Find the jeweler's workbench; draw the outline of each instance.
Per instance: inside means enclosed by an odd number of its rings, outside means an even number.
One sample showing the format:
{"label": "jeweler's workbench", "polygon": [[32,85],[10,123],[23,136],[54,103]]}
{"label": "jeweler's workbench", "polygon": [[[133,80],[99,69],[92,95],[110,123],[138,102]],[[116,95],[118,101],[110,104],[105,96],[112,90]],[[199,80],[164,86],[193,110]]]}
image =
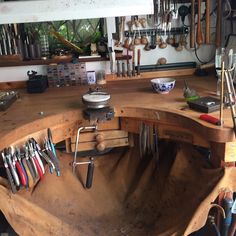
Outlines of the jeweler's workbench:
{"label": "jeweler's workbench", "polygon": [[[200,96],[215,96],[216,84],[216,77],[198,77],[190,76],[186,77],[177,78],[175,88],[168,94],[158,94],[153,91],[151,87],[150,80],[118,81],[110,82],[106,85],[106,89],[111,95],[110,105],[114,108],[115,116],[113,120],[98,124],[98,129],[102,130],[121,129],[133,133],[138,133],[139,122],[141,121],[153,123],[157,125],[159,137],[169,139],[186,142],[205,147],[211,148],[212,154],[212,162],[217,166],[221,165],[221,161],[228,162],[232,162],[236,161],[236,147],[232,121],[229,108],[224,111],[224,123],[222,127],[208,123],[199,119],[199,117],[202,113],[190,110],[183,96],[184,78],[190,87],[197,91]],[[82,87],[74,87],[52,88],[41,94],[28,94],[24,91],[19,91],[20,97],[8,110],[0,113],[0,150],[13,144],[22,144],[28,137],[44,138],[47,128],[50,127],[53,133],[54,142],[57,143],[63,140],[68,140],[75,136],[77,128],[83,125],[88,125],[88,121],[83,119],[83,104],[81,100],[82,95],[89,89],[83,85]],[[219,118],[219,110],[210,114],[215,117]]]}

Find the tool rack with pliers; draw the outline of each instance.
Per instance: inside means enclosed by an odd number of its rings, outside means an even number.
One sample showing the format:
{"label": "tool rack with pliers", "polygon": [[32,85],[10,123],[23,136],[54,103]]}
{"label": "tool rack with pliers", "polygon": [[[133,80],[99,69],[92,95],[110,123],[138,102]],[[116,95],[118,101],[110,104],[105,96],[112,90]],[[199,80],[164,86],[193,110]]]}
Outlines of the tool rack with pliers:
{"label": "tool rack with pliers", "polygon": [[19,188],[32,188],[38,181],[42,180],[45,174],[45,166],[48,165],[50,170],[51,175],[55,171],[57,176],[60,176],[60,170],[59,163],[54,145],[52,139],[52,134],[50,129],[48,129],[48,134],[44,141],[44,146],[43,150],[34,138],[30,138],[25,144],[22,148],[12,146],[3,150],[1,154],[6,172],[6,175],[10,185],[12,192],[15,193],[21,189]]}

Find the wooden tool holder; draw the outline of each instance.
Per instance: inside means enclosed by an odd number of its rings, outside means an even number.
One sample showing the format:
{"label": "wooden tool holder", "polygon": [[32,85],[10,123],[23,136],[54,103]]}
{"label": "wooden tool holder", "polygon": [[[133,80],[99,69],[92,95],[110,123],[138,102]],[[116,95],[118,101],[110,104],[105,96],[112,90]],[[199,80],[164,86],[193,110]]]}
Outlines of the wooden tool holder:
{"label": "wooden tool holder", "polygon": [[146,36],[163,35],[177,35],[188,34],[189,32],[189,28],[187,27],[177,27],[175,28],[171,28],[171,30],[169,31],[165,31],[161,29],[153,29],[155,28],[150,29],[138,30],[128,31],[124,31],[125,38],[126,37],[133,37],[135,35]]}

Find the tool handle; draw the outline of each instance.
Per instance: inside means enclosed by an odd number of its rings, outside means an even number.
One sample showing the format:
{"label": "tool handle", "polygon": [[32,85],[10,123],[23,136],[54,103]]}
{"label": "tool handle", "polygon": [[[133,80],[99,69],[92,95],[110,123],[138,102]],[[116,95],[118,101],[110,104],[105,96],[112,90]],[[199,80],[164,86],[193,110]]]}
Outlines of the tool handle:
{"label": "tool handle", "polygon": [[20,160],[19,163],[21,167],[26,178],[26,188],[29,187],[29,180],[28,175],[24,166],[22,162],[22,160]]}
{"label": "tool handle", "polygon": [[26,188],[27,184],[27,180],[23,170],[19,162],[17,160],[16,165],[16,169],[18,173],[20,179],[21,185],[25,186]]}
{"label": "tool handle", "polygon": [[227,198],[223,199],[223,207],[225,211],[226,218],[224,219],[223,220],[221,234],[221,236],[228,236],[228,232],[231,224],[232,219],[232,215],[231,210],[233,204],[233,200],[230,198]]}
{"label": "tool handle", "polygon": [[205,114],[203,114],[198,117],[202,120],[206,121],[215,125],[220,125],[220,120],[212,116]]}
{"label": "tool handle", "polygon": [[28,181],[27,184],[28,182],[27,187],[31,188],[32,186],[33,188],[34,180],[34,173],[35,172],[31,173],[30,169],[27,164],[26,159],[23,159],[22,162],[22,166],[23,164],[27,177]]}
{"label": "tool handle", "polygon": [[191,0],[191,24],[190,39],[190,48],[194,48],[195,46],[195,0]]}
{"label": "tool handle", "polygon": [[11,189],[13,194],[15,194],[17,192],[17,188],[14,182],[14,180],[12,176],[9,168],[6,168],[7,177],[10,184]]}
{"label": "tool handle", "polygon": [[11,173],[14,180],[16,186],[19,187],[20,185],[20,181],[17,173],[15,167],[14,168],[12,162],[10,165],[9,163]]}
{"label": "tool handle", "polygon": [[87,175],[86,184],[86,188],[91,188],[93,180],[94,166],[94,164],[92,160],[88,165]]}
{"label": "tool handle", "polygon": [[138,53],[137,64],[140,65],[141,54],[141,50],[139,49],[138,48]]}
{"label": "tool handle", "polygon": [[120,61],[118,59],[117,62],[117,76],[120,77],[121,75],[120,65]]}
{"label": "tool handle", "polygon": [[222,47],[221,46],[221,42],[222,38],[221,39],[222,34],[221,36],[222,28],[222,0],[217,0],[217,14],[216,29],[216,48]]}
{"label": "tool handle", "polygon": [[203,37],[201,25],[201,0],[198,0],[198,16],[197,31],[197,38],[196,40],[199,46],[200,45],[203,43]]}
{"label": "tool handle", "polygon": [[56,160],[51,150],[47,150],[47,153],[52,161],[55,167],[55,169],[58,177],[59,175],[60,177],[60,170],[58,161]]}
{"label": "tool handle", "polygon": [[33,160],[36,166],[40,179],[42,180],[44,175],[39,163],[37,159],[38,158],[34,158]]}
{"label": "tool handle", "polygon": [[27,166],[30,172],[30,176],[32,176],[34,182],[37,180],[38,176],[37,169],[34,168],[36,168],[35,163],[31,160],[32,161],[25,159],[23,159],[23,162],[24,166]]}
{"label": "tool handle", "polygon": [[228,234],[228,236],[234,236],[236,232],[236,214],[232,214],[232,220],[230,228]]}
{"label": "tool handle", "polygon": [[48,164],[50,168],[50,172],[52,175],[53,171],[54,173],[55,167],[52,161],[45,152],[41,151],[40,152],[41,157],[42,155],[42,159],[43,157]]}
{"label": "tool handle", "polygon": [[126,63],[122,62],[122,77],[125,77],[126,76],[125,71],[125,64]]}
{"label": "tool handle", "polygon": [[135,76],[135,63],[133,61],[132,66],[132,76]]}
{"label": "tool handle", "polygon": [[210,43],[210,0],[206,0],[206,17],[205,15],[206,19],[206,26],[205,39],[205,43],[208,44]]}
{"label": "tool handle", "polygon": [[42,170],[43,174],[45,174],[45,170],[44,165],[40,157],[38,152],[36,150],[35,152],[35,156],[38,161],[39,164]]}

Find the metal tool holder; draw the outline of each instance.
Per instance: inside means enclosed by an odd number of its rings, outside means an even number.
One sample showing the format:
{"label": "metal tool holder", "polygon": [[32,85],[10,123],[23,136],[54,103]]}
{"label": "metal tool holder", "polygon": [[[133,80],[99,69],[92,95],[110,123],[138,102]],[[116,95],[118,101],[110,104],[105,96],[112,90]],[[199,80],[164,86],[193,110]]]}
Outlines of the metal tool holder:
{"label": "metal tool holder", "polygon": [[169,35],[167,34],[173,35],[177,35],[188,34],[189,32],[189,31],[188,27],[177,27],[175,28],[171,28],[171,30],[170,31],[166,31],[161,29],[150,29],[138,30],[128,31],[130,30],[124,31],[125,38],[126,37],[133,37],[134,35],[147,36],[165,35]]}

